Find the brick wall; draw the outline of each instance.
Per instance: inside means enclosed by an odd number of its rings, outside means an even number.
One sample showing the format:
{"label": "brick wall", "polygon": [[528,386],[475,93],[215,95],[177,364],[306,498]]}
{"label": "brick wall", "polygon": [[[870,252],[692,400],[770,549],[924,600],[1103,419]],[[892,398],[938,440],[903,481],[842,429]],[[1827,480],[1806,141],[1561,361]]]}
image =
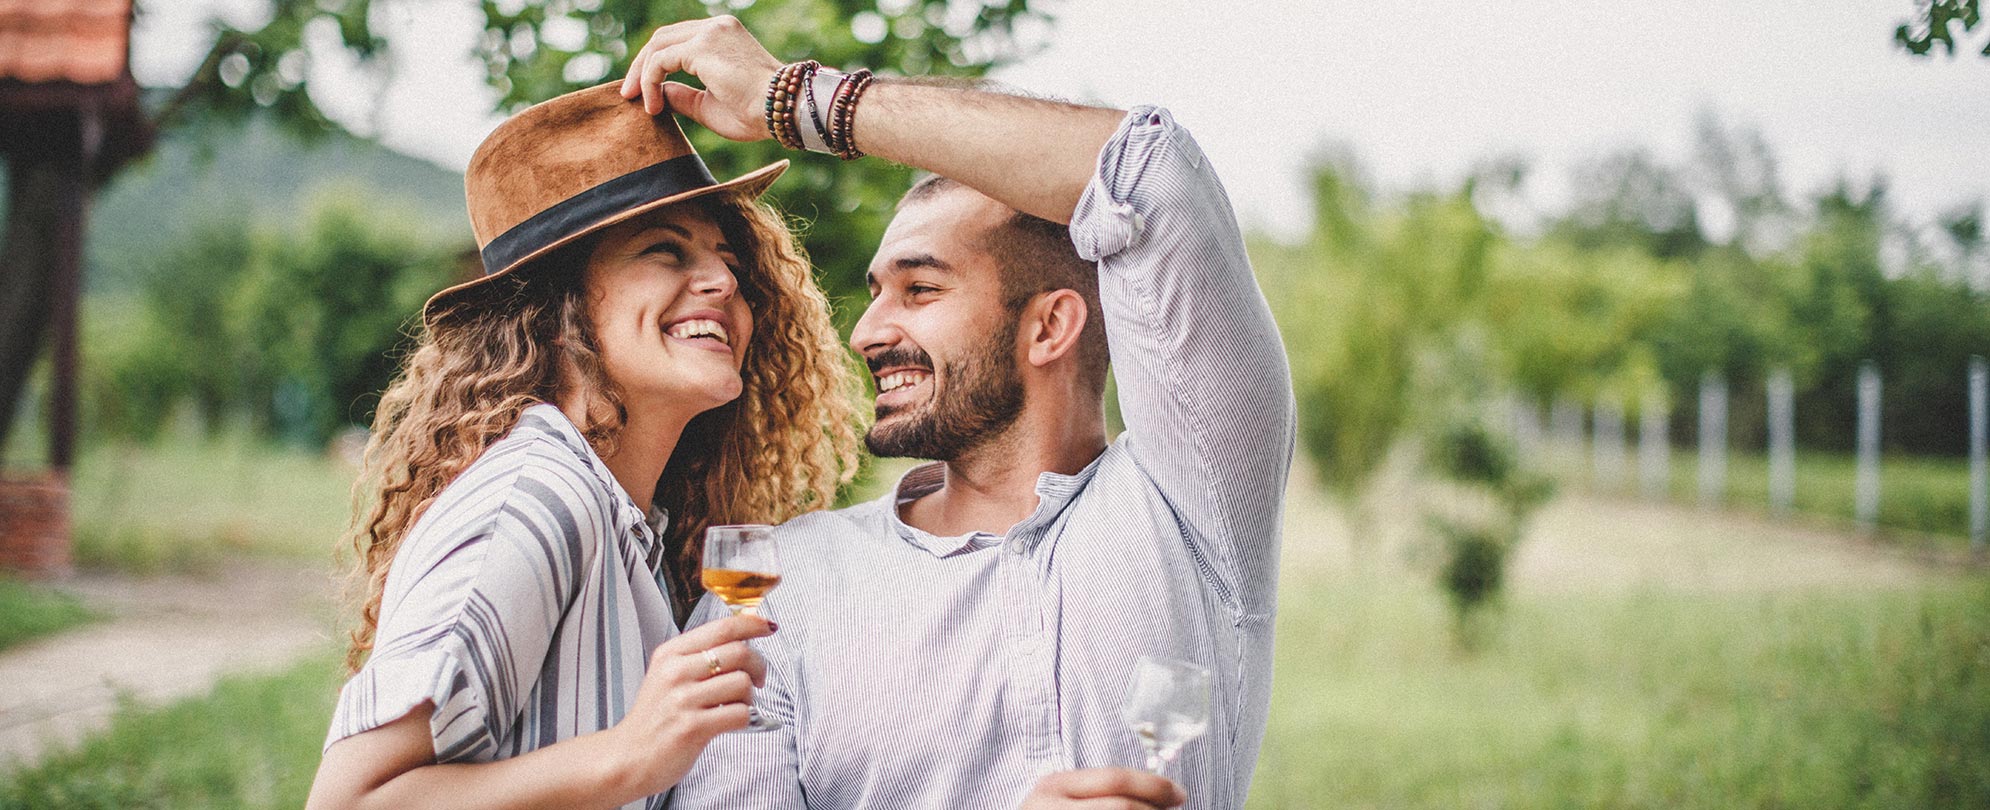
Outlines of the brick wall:
{"label": "brick wall", "polygon": [[59,474],[50,473],[41,475],[0,477],[0,570],[32,577],[60,576],[69,572],[72,562],[68,503],[69,489],[67,480]]}

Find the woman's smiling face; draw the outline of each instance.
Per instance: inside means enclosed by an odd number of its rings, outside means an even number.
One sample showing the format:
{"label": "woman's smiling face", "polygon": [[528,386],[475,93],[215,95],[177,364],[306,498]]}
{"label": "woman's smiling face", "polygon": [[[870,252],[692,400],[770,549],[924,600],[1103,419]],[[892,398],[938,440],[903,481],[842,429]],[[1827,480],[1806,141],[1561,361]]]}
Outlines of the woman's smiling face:
{"label": "woman's smiling face", "polygon": [[740,260],[711,216],[697,204],[681,204],[652,212],[602,231],[588,260],[584,279],[593,329],[608,378],[621,388],[625,404],[634,409],[657,398],[701,412],[735,400],[742,392],[741,368],[753,329],[753,317],[739,283]]}

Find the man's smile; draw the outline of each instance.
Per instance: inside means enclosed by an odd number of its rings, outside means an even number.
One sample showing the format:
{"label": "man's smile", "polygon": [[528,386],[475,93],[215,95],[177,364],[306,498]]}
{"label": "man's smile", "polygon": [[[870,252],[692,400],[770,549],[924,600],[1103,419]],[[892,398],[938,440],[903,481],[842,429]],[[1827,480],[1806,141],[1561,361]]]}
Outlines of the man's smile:
{"label": "man's smile", "polygon": [[886,370],[876,375],[877,403],[881,408],[909,405],[919,399],[933,375],[930,369],[899,367]]}

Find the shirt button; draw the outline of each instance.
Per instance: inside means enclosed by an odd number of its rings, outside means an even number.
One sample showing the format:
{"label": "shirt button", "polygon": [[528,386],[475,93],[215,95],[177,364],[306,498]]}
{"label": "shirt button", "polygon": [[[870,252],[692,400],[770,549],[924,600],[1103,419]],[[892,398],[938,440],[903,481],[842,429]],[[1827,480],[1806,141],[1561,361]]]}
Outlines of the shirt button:
{"label": "shirt button", "polygon": [[1008,541],[1007,545],[1009,551],[1019,556],[1027,554],[1027,545],[1022,538],[1018,537]]}

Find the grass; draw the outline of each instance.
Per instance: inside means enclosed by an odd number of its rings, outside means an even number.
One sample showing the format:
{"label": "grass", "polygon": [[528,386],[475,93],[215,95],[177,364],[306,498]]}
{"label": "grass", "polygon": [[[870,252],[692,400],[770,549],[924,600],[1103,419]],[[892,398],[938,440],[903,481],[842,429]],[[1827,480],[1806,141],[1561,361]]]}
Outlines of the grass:
{"label": "grass", "polygon": [[97,617],[74,597],[51,588],[0,577],[0,651],[20,643],[89,622]]}
{"label": "grass", "polygon": [[226,679],[207,696],[153,709],[130,704],[119,712],[111,728],[74,749],[53,756],[32,767],[0,777],[0,810],[39,808],[144,810],[150,808],[301,808],[315,770],[338,683],[338,658],[328,654],[303,661],[280,674]]}
{"label": "grass", "polygon": [[[1429,587],[1405,578],[1346,574],[1289,583],[1283,595],[1273,710],[1249,807],[1255,810],[1314,808],[1641,808],[1969,808],[1990,806],[1990,584],[1949,579],[1924,590],[1858,593],[1682,594],[1650,589],[1618,595],[1543,595],[1507,602],[1492,644],[1467,657],[1451,647],[1446,607]],[[159,709],[128,706],[111,730],[71,752],[0,780],[0,808],[296,807],[307,793],[337,682],[336,660],[327,654],[273,676],[225,680],[210,696]]]}
{"label": "grass", "polygon": [[346,523],[354,469],[329,454],[308,453],[236,435],[198,438],[192,431],[178,431],[148,445],[109,443],[89,447],[74,468],[72,505],[76,562],[81,567],[137,573],[204,570],[223,557],[243,554],[328,560]]}
{"label": "grass", "polygon": [[1493,644],[1470,656],[1454,652],[1446,607],[1427,584],[1349,576],[1290,587],[1283,594],[1272,714],[1250,808],[1873,807],[1990,807],[1990,587],[1978,580],[1907,592],[1684,594],[1651,589],[1618,595],[1559,595],[1514,599],[1503,610]]}

